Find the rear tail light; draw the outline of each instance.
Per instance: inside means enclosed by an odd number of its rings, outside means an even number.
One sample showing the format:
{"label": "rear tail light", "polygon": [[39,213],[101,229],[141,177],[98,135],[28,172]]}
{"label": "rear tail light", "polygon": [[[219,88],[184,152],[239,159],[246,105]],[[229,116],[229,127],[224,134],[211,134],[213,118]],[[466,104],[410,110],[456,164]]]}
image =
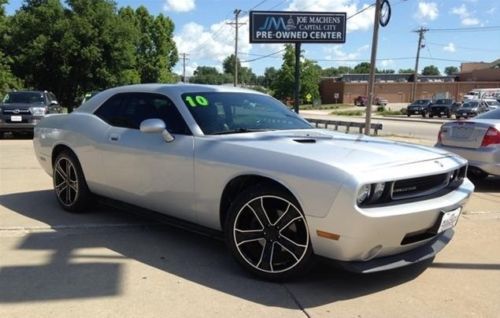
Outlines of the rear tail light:
{"label": "rear tail light", "polygon": [[441,128],[438,133],[437,139],[438,137],[438,143],[442,143],[442,141],[443,129]]}
{"label": "rear tail light", "polygon": [[500,133],[497,129],[493,127],[489,127],[489,128],[486,132],[482,141],[482,142],[481,146],[484,147],[494,144],[500,144]]}

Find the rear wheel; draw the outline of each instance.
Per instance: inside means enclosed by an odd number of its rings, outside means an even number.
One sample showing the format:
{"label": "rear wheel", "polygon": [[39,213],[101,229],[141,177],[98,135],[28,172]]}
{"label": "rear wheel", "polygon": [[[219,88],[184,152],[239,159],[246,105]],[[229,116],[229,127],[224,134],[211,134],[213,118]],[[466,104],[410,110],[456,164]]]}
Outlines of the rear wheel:
{"label": "rear wheel", "polygon": [[64,209],[71,212],[82,212],[89,204],[91,200],[91,193],[88,187],[82,170],[79,162],[75,155],[69,151],[63,151],[56,158],[53,169],[53,183],[54,189],[58,202],[62,207]]}
{"label": "rear wheel", "polygon": [[429,118],[433,118],[435,116],[433,114],[429,114]]}
{"label": "rear wheel", "polygon": [[293,276],[303,272],[311,261],[312,251],[307,224],[303,214],[296,200],[288,192],[266,185],[257,185],[245,191],[237,197],[229,209],[229,214],[225,223],[225,239],[234,257],[245,269],[262,278],[273,280],[279,280]]}

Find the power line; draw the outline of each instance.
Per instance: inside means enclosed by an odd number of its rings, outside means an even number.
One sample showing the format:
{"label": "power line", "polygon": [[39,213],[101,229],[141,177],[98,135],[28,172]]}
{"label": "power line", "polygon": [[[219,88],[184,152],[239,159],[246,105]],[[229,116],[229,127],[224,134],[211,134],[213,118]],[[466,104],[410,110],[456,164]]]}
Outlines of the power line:
{"label": "power line", "polygon": [[500,31],[500,26],[485,26],[483,27],[473,27],[453,28],[438,28],[428,29],[429,31],[436,32],[472,32],[493,31]]}
{"label": "power line", "polygon": [[[266,55],[263,55],[259,57],[253,59],[242,61],[240,62],[251,62],[259,60],[265,58],[270,57],[274,55],[278,54],[286,50],[284,48],[280,50]],[[249,53],[248,55],[250,55]],[[254,55],[256,55],[255,53]]]}

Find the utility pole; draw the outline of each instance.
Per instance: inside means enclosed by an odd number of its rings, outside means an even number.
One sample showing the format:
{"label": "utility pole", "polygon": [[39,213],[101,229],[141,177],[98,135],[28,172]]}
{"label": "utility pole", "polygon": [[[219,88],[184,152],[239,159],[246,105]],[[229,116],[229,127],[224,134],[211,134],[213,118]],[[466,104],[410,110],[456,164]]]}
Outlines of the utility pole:
{"label": "utility pole", "polygon": [[373,32],[371,52],[370,69],[369,81],[368,86],[368,104],[366,109],[365,128],[365,135],[370,135],[372,106],[374,98],[374,88],[375,78],[376,64],[376,60],[378,41],[378,36],[379,24],[381,8],[382,0],[376,0],[375,8],[374,27]]}
{"label": "utility pole", "polygon": [[301,46],[301,42],[296,42],[295,45],[295,65],[294,80],[295,78],[294,85],[294,110],[298,115],[299,111],[299,106],[300,84],[300,60]]}
{"label": "utility pole", "polygon": [[418,30],[413,31],[419,33],[419,37],[417,51],[415,64],[414,75],[414,80],[412,88],[412,101],[415,101],[417,98],[416,93],[418,78],[418,69],[419,61],[420,49],[423,47],[422,42],[424,35],[425,32],[429,31],[429,29],[422,27]]}
{"label": "utility pole", "polygon": [[181,54],[182,58],[183,70],[183,75],[182,79],[184,80],[181,80],[185,83],[187,82],[186,79],[186,68],[185,70],[186,64],[186,60],[188,60],[190,59],[186,57],[190,54],[182,53]]}
{"label": "utility pole", "polygon": [[227,24],[236,26],[235,27],[235,50],[234,57],[235,55],[234,74],[234,86],[236,87],[238,84],[238,31],[240,26],[246,24],[244,23],[239,23],[238,20],[241,10],[240,9],[236,9],[232,12],[235,14],[235,22],[231,22],[227,23]]}

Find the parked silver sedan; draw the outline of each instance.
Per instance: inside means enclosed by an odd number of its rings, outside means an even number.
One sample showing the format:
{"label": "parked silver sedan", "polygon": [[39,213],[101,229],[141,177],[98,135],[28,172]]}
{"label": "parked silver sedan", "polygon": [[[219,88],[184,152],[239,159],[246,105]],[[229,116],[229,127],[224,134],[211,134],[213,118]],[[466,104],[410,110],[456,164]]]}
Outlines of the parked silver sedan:
{"label": "parked silver sedan", "polygon": [[469,161],[469,172],[470,176],[477,179],[481,179],[485,178],[489,175],[500,175],[500,109],[496,109],[479,115],[473,119],[464,121],[451,122],[443,124],[440,130],[436,147],[453,152],[465,158]]}
{"label": "parked silver sedan", "polygon": [[74,212],[85,211],[95,194],[158,212],[212,229],[223,231],[229,249],[239,263],[250,272],[267,279],[282,279],[302,272],[315,254],[328,258],[348,269],[360,272],[380,271],[412,264],[432,257],[449,242],[462,208],[475,188],[466,177],[467,162],[463,158],[438,149],[394,142],[358,135],[351,135],[316,129],[272,97],[254,91],[219,86],[150,84],[115,88],[100,93],[71,114],[50,116],[36,126],[34,144],[37,159],[52,179],[57,200],[63,209]]}

